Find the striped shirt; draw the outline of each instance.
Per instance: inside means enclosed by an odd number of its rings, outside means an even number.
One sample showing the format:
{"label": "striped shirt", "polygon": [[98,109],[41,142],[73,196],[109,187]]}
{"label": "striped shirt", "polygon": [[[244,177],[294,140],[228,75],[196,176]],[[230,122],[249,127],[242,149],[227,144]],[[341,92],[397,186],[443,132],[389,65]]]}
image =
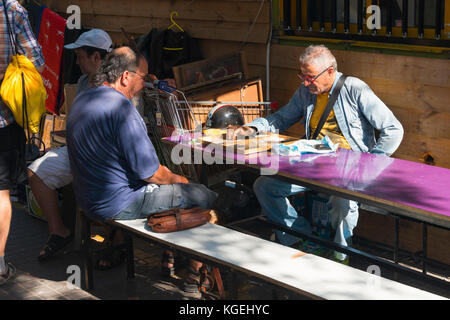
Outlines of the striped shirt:
{"label": "striped shirt", "polygon": [[[24,55],[38,68],[44,65],[44,58],[41,51],[41,48],[32,30],[28,17],[27,11],[15,0],[5,0],[11,29],[17,43],[18,54]],[[14,47],[11,42],[11,37],[9,36],[3,1],[0,1],[0,79],[3,79],[4,75],[13,55],[15,51]],[[0,128],[4,127],[14,122],[13,115],[6,105],[0,100]]]}

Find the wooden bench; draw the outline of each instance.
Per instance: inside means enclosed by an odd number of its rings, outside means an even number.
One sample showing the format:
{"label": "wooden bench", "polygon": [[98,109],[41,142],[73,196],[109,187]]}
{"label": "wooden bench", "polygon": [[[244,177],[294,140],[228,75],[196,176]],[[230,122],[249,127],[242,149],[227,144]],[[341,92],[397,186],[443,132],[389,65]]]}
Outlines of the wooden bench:
{"label": "wooden bench", "polygon": [[[443,299],[443,297],[387,279],[311,254],[306,254],[298,250],[265,240],[221,226],[208,223],[202,226],[174,233],[156,233],[149,230],[146,226],[146,219],[107,222],[112,226],[122,230],[128,235],[128,277],[134,277],[133,250],[131,238],[135,236],[193,257],[210,264],[230,269],[292,291],[313,299],[428,299]],[[87,263],[85,268],[87,279],[92,281],[92,264]]]}

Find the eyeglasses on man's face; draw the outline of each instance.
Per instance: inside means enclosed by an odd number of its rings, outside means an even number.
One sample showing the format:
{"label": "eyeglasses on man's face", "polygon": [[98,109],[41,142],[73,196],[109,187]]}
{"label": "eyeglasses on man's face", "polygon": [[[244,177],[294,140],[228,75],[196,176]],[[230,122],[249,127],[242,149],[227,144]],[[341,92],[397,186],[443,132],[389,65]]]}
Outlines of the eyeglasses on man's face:
{"label": "eyeglasses on man's face", "polygon": [[129,72],[134,74],[141,78],[141,80],[145,81],[143,82],[149,81],[149,76],[148,74],[144,75],[142,75],[134,71],[127,70],[129,71]]}
{"label": "eyeglasses on man's face", "polygon": [[308,82],[309,84],[313,84],[319,77],[329,69],[333,67],[331,66],[329,66],[317,75],[313,77],[303,75],[302,72],[298,72],[297,75],[299,79],[303,82]]}

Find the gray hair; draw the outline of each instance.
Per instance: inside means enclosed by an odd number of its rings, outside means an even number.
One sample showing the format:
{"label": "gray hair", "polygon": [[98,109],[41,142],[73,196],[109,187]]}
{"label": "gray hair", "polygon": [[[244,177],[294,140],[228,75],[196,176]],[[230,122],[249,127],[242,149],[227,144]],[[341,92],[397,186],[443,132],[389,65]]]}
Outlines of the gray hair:
{"label": "gray hair", "polygon": [[323,45],[312,45],[307,47],[305,51],[299,58],[300,65],[312,65],[316,66],[321,70],[326,68],[332,66],[334,71],[337,72],[337,63],[336,59],[329,49]]}
{"label": "gray hair", "polygon": [[121,47],[114,50],[109,54],[105,58],[102,63],[93,76],[91,81],[93,86],[97,87],[101,85],[105,82],[111,84],[117,81],[122,75],[126,70],[134,72],[138,69],[139,63],[141,59],[145,59],[143,55],[139,53],[128,47]]}

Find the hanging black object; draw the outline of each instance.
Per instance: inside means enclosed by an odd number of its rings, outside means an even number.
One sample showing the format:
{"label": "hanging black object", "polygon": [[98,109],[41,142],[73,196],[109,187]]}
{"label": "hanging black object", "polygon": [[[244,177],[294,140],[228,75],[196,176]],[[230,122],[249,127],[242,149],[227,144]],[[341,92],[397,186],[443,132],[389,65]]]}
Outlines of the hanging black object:
{"label": "hanging black object", "polygon": [[195,61],[201,60],[202,56],[200,48],[196,39],[192,38],[185,32],[176,32],[170,29],[167,29],[159,31],[154,28],[146,35],[137,40],[138,47],[147,59],[149,66],[149,73],[156,75],[159,79],[174,78],[172,67],[173,67]]}

